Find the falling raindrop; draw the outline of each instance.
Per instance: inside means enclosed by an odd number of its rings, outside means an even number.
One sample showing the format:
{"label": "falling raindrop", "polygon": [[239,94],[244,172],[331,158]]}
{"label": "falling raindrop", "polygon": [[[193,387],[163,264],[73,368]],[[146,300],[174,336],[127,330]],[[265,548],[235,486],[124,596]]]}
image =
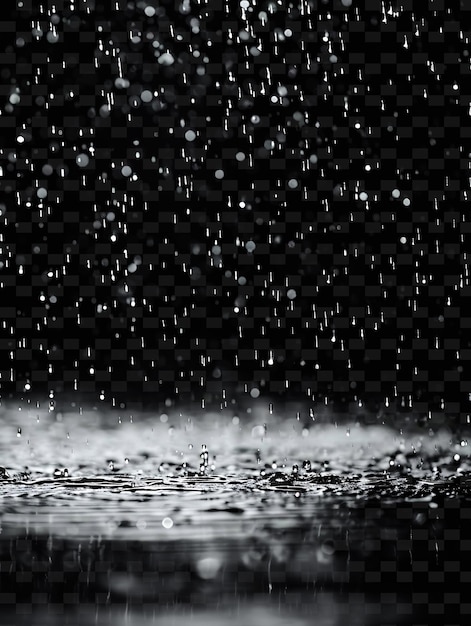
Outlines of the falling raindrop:
{"label": "falling raindrop", "polygon": [[83,168],[87,167],[90,161],[90,160],[87,154],[81,153],[76,158],[76,162],[79,167]]}

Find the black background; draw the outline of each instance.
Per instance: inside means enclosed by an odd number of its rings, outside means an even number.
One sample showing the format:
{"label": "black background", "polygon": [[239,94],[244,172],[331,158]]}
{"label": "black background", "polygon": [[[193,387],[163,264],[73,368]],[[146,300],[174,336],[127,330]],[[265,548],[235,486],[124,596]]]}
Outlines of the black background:
{"label": "black background", "polygon": [[[378,1],[345,8],[340,2],[311,2],[305,12],[285,7],[272,14],[263,2],[243,21],[240,8],[228,15],[222,2],[194,5],[186,12],[173,2],[160,2],[154,16],[146,16],[143,3],[119,2],[119,11],[99,2],[55,3],[55,18],[46,4],[25,2],[2,21],[0,178],[2,243],[0,356],[2,398],[76,398],[113,404],[134,401],[149,407],[166,400],[223,405],[251,401],[250,390],[259,389],[261,400],[329,406],[338,411],[412,414],[422,422],[468,423],[470,381],[468,225],[470,70],[464,4],[426,3],[419,8],[405,2],[385,16]],[[175,58],[173,65],[159,65],[152,42],[158,40]],[[270,101],[280,83],[287,88],[283,106]],[[127,87],[119,87],[116,51],[118,47]],[[212,262],[214,244],[221,246],[222,269]],[[149,104],[138,99],[144,88],[158,93]],[[137,182],[120,174],[127,163],[138,176]],[[125,269],[137,255],[142,261],[131,275]],[[78,167],[76,156],[87,152],[89,166]],[[247,43],[236,37],[248,25],[252,32]],[[199,134],[193,143],[184,138],[188,127]],[[261,42],[262,54],[253,57],[248,48]],[[277,34],[288,27],[293,35],[276,42]],[[108,93],[114,98],[110,113],[103,112]],[[244,246],[249,239],[258,246],[251,255]],[[37,187],[49,190],[42,206]],[[17,88],[22,100],[7,106]],[[264,25],[257,15],[263,9],[269,15]],[[43,34],[37,38],[32,31],[38,21]],[[235,272],[247,279],[245,286],[235,280]],[[214,176],[219,167],[226,173],[222,181]],[[294,190],[287,183],[293,177],[300,182]],[[240,150],[248,157],[240,163],[235,156]],[[292,303],[286,293],[292,288],[297,294]],[[303,172],[310,155],[318,157]],[[134,44],[130,32],[142,35]],[[358,193],[368,193],[367,206]]]}

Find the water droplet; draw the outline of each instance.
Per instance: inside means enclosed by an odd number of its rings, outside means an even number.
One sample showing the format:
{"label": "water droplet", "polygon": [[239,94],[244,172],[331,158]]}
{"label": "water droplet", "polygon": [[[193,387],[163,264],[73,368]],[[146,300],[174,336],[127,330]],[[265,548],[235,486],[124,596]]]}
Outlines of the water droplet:
{"label": "water droplet", "polygon": [[160,55],[158,59],[158,63],[165,66],[169,66],[173,64],[175,60],[173,56],[170,52],[163,53],[165,54]]}
{"label": "water droplet", "polygon": [[77,165],[84,168],[88,166],[90,161],[90,160],[87,154],[83,153],[82,153],[78,155],[77,154],[76,161]]}

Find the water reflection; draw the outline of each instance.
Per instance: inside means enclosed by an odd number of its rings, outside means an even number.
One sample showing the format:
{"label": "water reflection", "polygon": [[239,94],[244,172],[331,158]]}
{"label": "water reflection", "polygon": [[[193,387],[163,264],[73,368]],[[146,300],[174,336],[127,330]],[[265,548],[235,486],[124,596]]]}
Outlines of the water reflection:
{"label": "water reflection", "polygon": [[148,626],[156,624],[160,626],[216,626],[224,625],[231,626],[325,626],[376,626],[380,623],[390,626],[412,626],[418,618],[428,619],[427,624],[438,625],[440,621],[413,607],[410,596],[401,596],[386,598],[361,594],[353,594],[347,595],[325,590],[318,594],[298,593],[285,593],[263,598],[229,598],[210,607],[186,605],[134,607],[128,605],[118,608],[114,606],[81,607],[65,617],[61,610],[36,611],[34,617],[24,613],[22,620],[19,611],[16,623],[26,626],[48,626],[106,624],[117,626]]}

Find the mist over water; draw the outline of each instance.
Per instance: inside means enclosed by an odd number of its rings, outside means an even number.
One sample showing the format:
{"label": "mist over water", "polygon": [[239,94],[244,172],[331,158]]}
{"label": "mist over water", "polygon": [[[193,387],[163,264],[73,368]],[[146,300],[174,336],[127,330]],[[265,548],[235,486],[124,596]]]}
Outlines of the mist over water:
{"label": "mist over water", "polygon": [[465,1],[451,7],[377,1],[366,6],[353,0],[202,2],[63,0],[55,3],[18,0],[4,9],[0,50],[0,536],[0,594],[6,620],[42,624],[288,624],[354,625],[460,623],[471,610],[457,591],[470,573],[467,556],[470,469],[468,440],[471,411],[468,202],[470,157],[467,137],[471,103],[466,87],[470,56]]}

